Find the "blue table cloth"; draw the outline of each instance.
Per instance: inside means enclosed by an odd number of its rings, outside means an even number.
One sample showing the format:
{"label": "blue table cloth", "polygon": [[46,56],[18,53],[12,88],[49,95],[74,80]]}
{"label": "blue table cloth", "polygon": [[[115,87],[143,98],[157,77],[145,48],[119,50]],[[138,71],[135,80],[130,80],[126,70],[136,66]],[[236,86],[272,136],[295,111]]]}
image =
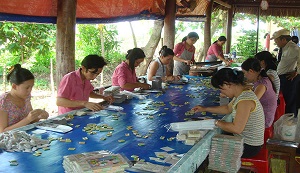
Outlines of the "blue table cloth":
{"label": "blue table cloth", "polygon": [[[211,87],[210,82],[210,78],[196,77],[188,76],[190,82],[185,85],[178,85],[172,84],[168,86],[163,94],[155,93],[151,93],[144,99],[131,99],[117,105],[124,108],[123,112],[106,111],[106,110],[95,113],[88,113],[91,115],[79,116],[74,116],[74,119],[68,123],[72,123],[73,130],[65,134],[48,131],[40,136],[43,139],[50,137],[56,138],[71,139],[71,142],[63,142],[56,140],[51,142],[50,150],[45,151],[41,150],[42,155],[37,157],[33,153],[13,152],[7,152],[0,149],[0,172],[10,172],[12,173],[23,172],[27,173],[32,172],[38,173],[40,172],[57,173],[65,172],[62,164],[63,160],[63,156],[85,152],[101,150],[108,150],[114,153],[123,153],[129,160],[133,160],[132,156],[135,155],[144,160],[153,163],[171,166],[167,164],[158,163],[149,159],[149,157],[156,157],[154,152],[164,152],[159,148],[168,147],[174,149],[171,153],[186,154],[178,162],[170,168],[169,172],[194,172],[207,156],[209,152],[211,138],[217,131],[211,130],[198,143],[193,146],[186,145],[179,141],[173,140],[166,140],[176,136],[177,132],[168,131],[166,125],[175,122],[180,122],[196,118],[203,117],[221,119],[223,115],[213,115],[209,113],[198,113],[193,115],[185,114],[193,107],[200,104],[206,106],[214,106],[218,105],[219,91]],[[98,132],[95,134],[88,134],[82,129],[90,123],[101,124],[106,124],[114,128],[111,138],[107,136],[107,132]],[[26,126],[19,130],[26,130],[29,134],[35,129],[34,124],[29,126],[30,130]],[[17,160],[18,166],[10,166],[10,160]],[[136,131],[143,137],[138,137],[133,134],[132,130]],[[145,143],[145,146],[139,146],[138,143]],[[128,126],[133,126],[131,130],[127,130]],[[85,141],[85,144],[79,144],[80,141]],[[118,140],[125,140],[125,142],[118,142]],[[75,148],[75,150],[67,150],[70,148]],[[159,139],[163,135],[165,139]],[[87,136],[87,140],[82,139]],[[101,140],[101,138],[106,138],[106,140]],[[144,138],[146,134],[148,137]]]}

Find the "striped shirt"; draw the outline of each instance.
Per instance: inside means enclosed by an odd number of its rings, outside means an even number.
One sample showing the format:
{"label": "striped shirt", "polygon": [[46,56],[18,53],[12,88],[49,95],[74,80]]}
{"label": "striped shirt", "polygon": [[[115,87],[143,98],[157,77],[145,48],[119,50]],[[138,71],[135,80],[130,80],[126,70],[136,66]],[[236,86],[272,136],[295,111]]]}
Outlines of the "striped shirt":
{"label": "striped shirt", "polygon": [[262,106],[260,102],[253,91],[249,90],[245,91],[243,91],[233,102],[233,109],[232,114],[235,119],[237,106],[240,101],[247,100],[253,100],[255,103],[255,109],[251,112],[247,122],[243,131],[241,134],[235,134],[236,136],[240,136],[244,138],[244,143],[253,146],[258,146],[263,145],[264,141],[265,120]]}
{"label": "striped shirt", "polygon": [[275,87],[277,99],[279,94],[280,88],[280,80],[276,70],[269,69],[266,73],[268,74],[266,75],[270,75],[273,76],[274,80],[272,81]]}

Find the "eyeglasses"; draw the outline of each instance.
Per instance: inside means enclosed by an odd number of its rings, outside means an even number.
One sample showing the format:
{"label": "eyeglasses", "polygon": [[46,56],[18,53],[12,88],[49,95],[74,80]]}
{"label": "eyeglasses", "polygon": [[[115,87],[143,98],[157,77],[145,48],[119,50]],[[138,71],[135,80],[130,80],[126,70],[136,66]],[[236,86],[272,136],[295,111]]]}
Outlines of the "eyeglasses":
{"label": "eyeglasses", "polygon": [[92,71],[88,70],[88,72],[94,75],[98,75],[101,74],[95,71]]}

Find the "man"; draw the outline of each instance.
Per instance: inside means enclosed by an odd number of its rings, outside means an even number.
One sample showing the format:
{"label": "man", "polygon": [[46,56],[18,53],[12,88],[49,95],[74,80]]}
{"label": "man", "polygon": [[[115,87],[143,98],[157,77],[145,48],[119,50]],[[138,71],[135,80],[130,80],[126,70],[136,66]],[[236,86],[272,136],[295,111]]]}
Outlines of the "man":
{"label": "man", "polygon": [[88,55],[82,60],[81,64],[81,68],[75,71],[69,73],[64,76],[61,81],[58,90],[56,103],[58,107],[58,111],[59,115],[66,113],[70,111],[83,108],[87,108],[93,111],[98,111],[104,108],[98,103],[89,102],[89,98],[98,98],[103,99],[111,103],[113,101],[113,97],[111,96],[106,97],[95,93],[93,90],[94,88],[89,80],[94,80],[101,72],[106,63],[103,57],[96,55]]}
{"label": "man", "polygon": [[294,113],[296,117],[297,116],[298,108],[297,102],[299,102],[299,97],[298,99],[299,92],[297,91],[299,80],[300,82],[300,74],[299,76],[300,68],[300,55],[299,57],[300,50],[298,46],[291,40],[291,38],[289,30],[285,29],[281,29],[281,30],[274,32],[273,37],[272,35],[271,41],[273,38],[277,46],[281,49],[282,49],[281,60],[280,60],[277,68],[277,72],[279,76],[280,80],[280,89],[282,92],[286,103],[285,112],[286,113]]}

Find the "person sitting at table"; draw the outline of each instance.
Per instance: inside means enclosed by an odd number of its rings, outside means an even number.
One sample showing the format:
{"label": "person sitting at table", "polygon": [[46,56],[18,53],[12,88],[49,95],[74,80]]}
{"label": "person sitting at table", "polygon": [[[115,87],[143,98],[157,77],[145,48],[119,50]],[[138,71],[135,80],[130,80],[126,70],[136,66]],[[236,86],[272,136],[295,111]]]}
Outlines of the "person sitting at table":
{"label": "person sitting at table", "polygon": [[173,76],[167,68],[167,66],[166,65],[170,63],[174,56],[174,53],[172,49],[168,48],[166,47],[168,46],[163,46],[159,52],[160,57],[155,59],[149,66],[147,72],[147,80],[149,84],[153,82],[151,81],[154,80],[154,76],[160,76],[164,82],[169,81],[173,81],[178,80],[181,78],[178,76]]}
{"label": "person sitting at table", "polygon": [[122,90],[124,90],[133,91],[135,88],[150,89],[151,87],[152,86],[146,83],[142,83],[138,82],[137,75],[136,77],[135,67],[139,66],[140,63],[144,61],[145,55],[142,49],[138,48],[134,48],[127,51],[126,60],[117,66],[113,74],[112,79],[112,86],[120,86]]}
{"label": "person sitting at table", "polygon": [[112,96],[104,96],[93,92],[94,88],[90,81],[95,79],[102,71],[104,66],[107,64],[102,56],[95,55],[88,55],[82,60],[80,68],[65,75],[60,82],[58,89],[56,103],[58,107],[58,113],[63,114],[78,109],[87,108],[93,111],[98,111],[104,109],[99,103],[89,102],[89,98],[96,98],[103,99],[108,102],[112,103],[114,100]]}
{"label": "person sitting at table", "polygon": [[280,81],[279,77],[277,73],[277,60],[270,52],[266,51],[263,51],[258,53],[253,57],[259,60],[261,68],[265,70],[269,78],[272,82],[275,88],[276,92],[276,96],[278,97],[280,89]]}
{"label": "person sitting at table", "polygon": [[174,52],[175,55],[173,59],[174,59],[174,67],[173,74],[174,76],[183,75],[189,75],[190,65],[195,62],[194,57],[195,52],[195,48],[194,45],[199,38],[198,34],[195,32],[190,32],[189,34],[182,39],[182,42],[175,45]]}
{"label": "person sitting at table", "polygon": [[7,81],[9,81],[12,86],[10,92],[6,92],[0,96],[0,133],[7,131],[27,125],[31,123],[39,121],[41,119],[46,119],[50,116],[45,110],[39,109],[33,109],[31,103],[31,92],[34,85],[34,76],[28,69],[22,68],[20,64],[16,64],[11,68],[7,77]]}
{"label": "person sitting at table", "polygon": [[222,61],[227,65],[225,66],[229,66],[230,64],[230,62],[226,59],[225,59],[223,54],[223,50],[222,46],[225,44],[226,40],[227,40],[225,36],[220,36],[209,48],[207,52],[207,55],[205,59],[205,62],[213,62],[218,60],[218,59]]}
{"label": "person sitting at table", "polygon": [[211,79],[211,83],[215,88],[219,88],[221,93],[225,95],[230,98],[233,98],[229,104],[220,106],[206,107],[199,105],[194,107],[191,111],[198,112],[208,112],[220,114],[230,114],[233,118],[233,122],[227,122],[220,120],[215,120],[215,125],[225,131],[231,133],[236,136],[240,136],[244,138],[244,149],[242,157],[245,158],[252,157],[258,154],[264,142],[264,125],[265,123],[263,110],[262,106],[254,92],[245,84],[243,72],[234,69],[228,68],[223,68],[217,72]]}
{"label": "person sitting at table", "polygon": [[247,60],[242,63],[241,67],[245,77],[249,83],[253,83],[253,90],[257,97],[260,101],[263,107],[265,119],[265,128],[268,128],[272,126],[274,119],[275,113],[277,106],[277,97],[275,91],[275,87],[274,87],[265,70],[261,68],[259,60],[254,58],[248,58]]}

